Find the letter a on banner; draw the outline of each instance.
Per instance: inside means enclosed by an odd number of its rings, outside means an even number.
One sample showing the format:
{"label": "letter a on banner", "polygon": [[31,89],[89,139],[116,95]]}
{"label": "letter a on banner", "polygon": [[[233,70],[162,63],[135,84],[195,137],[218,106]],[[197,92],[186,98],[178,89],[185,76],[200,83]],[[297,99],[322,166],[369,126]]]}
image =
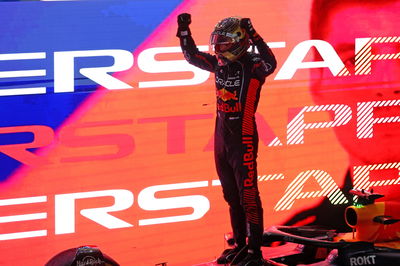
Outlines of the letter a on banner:
{"label": "letter a on banner", "polygon": [[[343,204],[348,202],[346,198],[333,179],[327,172],[320,170],[308,170],[299,174],[288,187],[285,192],[285,194],[279,201],[274,208],[275,212],[276,211],[290,210],[296,200],[301,199],[310,198],[314,198],[327,196],[333,205]],[[302,191],[306,182],[313,176],[321,187],[321,190],[317,191],[304,192]]]}

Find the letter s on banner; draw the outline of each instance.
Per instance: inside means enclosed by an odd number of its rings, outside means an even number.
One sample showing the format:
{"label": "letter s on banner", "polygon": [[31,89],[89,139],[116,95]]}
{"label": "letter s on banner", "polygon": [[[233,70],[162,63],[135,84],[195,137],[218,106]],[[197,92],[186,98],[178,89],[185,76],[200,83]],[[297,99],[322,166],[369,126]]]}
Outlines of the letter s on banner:
{"label": "letter s on banner", "polygon": [[207,197],[201,195],[197,195],[173,197],[159,199],[155,197],[155,193],[161,191],[167,191],[171,190],[184,189],[204,187],[208,187],[208,181],[200,181],[196,182],[180,183],[164,185],[158,185],[145,188],[138,194],[138,204],[142,209],[151,211],[158,210],[164,210],[180,208],[193,208],[193,213],[191,214],[182,215],[159,218],[155,218],[139,220],[139,226],[157,224],[196,220],[204,216],[210,208],[210,203]]}
{"label": "letter s on banner", "polygon": [[[143,71],[149,73],[162,73],[183,72],[187,72],[189,71],[194,73],[194,77],[190,79],[171,80],[151,81],[143,81],[138,84],[139,88],[159,87],[174,86],[180,86],[193,85],[200,84],[204,82],[209,78],[210,74],[209,72],[196,67],[191,65],[185,60],[172,60],[158,61],[154,58],[157,54],[176,53],[182,53],[181,48],[178,46],[174,47],[164,47],[150,48],[143,51],[138,55],[138,67]],[[197,46],[200,51],[208,51],[209,49],[208,45]]]}

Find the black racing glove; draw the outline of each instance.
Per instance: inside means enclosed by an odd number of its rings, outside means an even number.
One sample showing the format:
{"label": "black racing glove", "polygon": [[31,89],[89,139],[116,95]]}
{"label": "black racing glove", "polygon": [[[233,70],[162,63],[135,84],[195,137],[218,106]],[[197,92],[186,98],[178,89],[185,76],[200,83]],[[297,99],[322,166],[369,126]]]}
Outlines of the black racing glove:
{"label": "black racing glove", "polygon": [[240,24],[241,28],[245,30],[249,36],[252,41],[255,42],[261,39],[261,38],[255,30],[251,22],[250,18],[242,18],[240,22]]}
{"label": "black racing glove", "polygon": [[177,37],[181,37],[190,36],[191,34],[189,26],[191,23],[191,15],[188,13],[182,13],[178,15],[177,20],[178,26],[178,30],[176,35]]}

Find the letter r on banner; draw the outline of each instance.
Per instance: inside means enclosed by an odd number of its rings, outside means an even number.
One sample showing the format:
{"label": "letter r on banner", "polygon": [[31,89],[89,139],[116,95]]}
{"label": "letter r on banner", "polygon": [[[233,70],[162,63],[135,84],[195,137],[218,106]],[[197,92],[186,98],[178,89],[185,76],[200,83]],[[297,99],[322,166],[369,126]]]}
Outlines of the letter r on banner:
{"label": "letter r on banner", "polygon": [[114,49],[112,50],[100,50],[78,51],[63,51],[54,53],[54,93],[67,92],[74,92],[75,59],[81,57],[104,57],[106,56],[114,58],[114,63],[112,66],[102,67],[83,68],[79,70],[80,73],[95,82],[106,88],[111,90],[124,89],[128,89],[132,88],[130,85],[112,76],[108,73],[128,70],[133,65],[134,59],[131,52],[123,50]]}

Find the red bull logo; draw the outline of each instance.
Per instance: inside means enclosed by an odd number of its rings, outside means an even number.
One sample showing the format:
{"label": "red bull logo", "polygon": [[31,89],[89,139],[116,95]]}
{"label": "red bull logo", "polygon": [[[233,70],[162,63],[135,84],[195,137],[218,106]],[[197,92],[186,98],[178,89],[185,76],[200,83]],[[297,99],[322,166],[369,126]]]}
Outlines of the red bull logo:
{"label": "red bull logo", "polygon": [[223,89],[217,90],[216,93],[217,98],[218,98],[225,102],[229,100],[235,100],[237,101],[238,99],[236,94],[238,93],[235,90],[233,93],[229,91],[224,88]]}
{"label": "red bull logo", "polygon": [[232,106],[227,103],[221,102],[222,103],[217,103],[217,110],[220,111],[227,113],[231,113],[240,112],[241,110],[241,106],[239,102],[236,102],[234,106]]}

